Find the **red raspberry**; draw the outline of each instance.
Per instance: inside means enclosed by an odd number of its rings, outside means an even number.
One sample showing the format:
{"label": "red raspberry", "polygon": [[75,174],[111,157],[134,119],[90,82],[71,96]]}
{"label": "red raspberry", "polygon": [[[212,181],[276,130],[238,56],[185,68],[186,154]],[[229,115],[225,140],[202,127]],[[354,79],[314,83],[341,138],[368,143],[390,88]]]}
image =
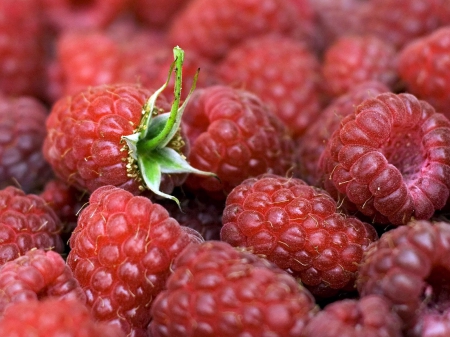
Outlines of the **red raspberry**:
{"label": "red raspberry", "polygon": [[244,251],[236,250],[226,243],[217,241],[210,241],[202,244],[186,248],[175,261],[173,267],[174,271],[167,281],[167,289],[158,295],[152,307],[153,320],[149,327],[149,332],[152,337],[173,336],[214,336],[218,337],[233,336],[300,336],[305,325],[315,312],[314,299],[307,290],[298,285],[296,280],[266,260]]}
{"label": "red raspberry", "polygon": [[60,300],[78,300],[84,302],[86,301],[86,297],[82,289],[63,259],[58,253],[51,251],[46,252],[40,249],[34,249],[27,252],[14,260],[7,262],[0,267],[0,317],[8,307],[15,303],[22,302],[29,303],[35,301],[42,300],[50,297]]}
{"label": "red raspberry", "polygon": [[225,55],[231,47],[250,37],[271,33],[278,33],[289,36],[294,36],[303,40],[309,40],[310,27],[314,25],[312,11],[304,9],[310,8],[308,1],[301,0],[297,4],[292,0],[268,0],[263,2],[252,0],[192,0],[187,5],[173,20],[168,33],[168,38],[171,45],[181,45],[187,50],[192,50],[211,59],[219,59]]}
{"label": "red raspberry", "polygon": [[371,295],[362,298],[358,300],[346,299],[329,304],[325,308],[309,321],[301,337],[314,337],[318,336],[325,337],[339,337],[343,336],[350,337],[362,336],[381,337],[402,337],[401,328],[401,322],[398,316],[392,311],[387,300],[382,297]]}
{"label": "red raspberry", "polygon": [[378,35],[382,40],[391,42],[398,47],[401,47],[415,38],[430,33],[438,27],[441,23],[440,17],[442,10],[441,0],[369,0],[365,6],[362,22],[363,26],[362,30],[366,33]]}
{"label": "red raspberry", "polygon": [[93,318],[87,307],[82,303],[78,301],[58,301],[54,299],[49,299],[42,301],[34,301],[15,304],[8,308],[0,321],[0,336],[28,337],[59,337],[63,336],[78,337],[125,337],[125,333],[118,328],[107,324],[96,322]]}
{"label": "red raspberry", "polygon": [[363,101],[368,98],[374,97],[384,92],[390,92],[389,88],[380,82],[376,81],[368,81],[355,86],[346,93],[336,98],[321,112],[316,120],[307,128],[305,133],[298,141],[298,151],[300,170],[300,177],[311,185],[322,186],[323,184],[321,180],[323,177],[319,169],[319,159],[327,144],[333,132],[338,129],[342,119],[349,114],[353,113],[353,109]]}
{"label": "red raspberry", "polygon": [[46,131],[44,127],[48,112],[47,108],[39,101],[32,97],[21,96],[19,97],[8,97],[0,95],[0,189],[10,185],[18,185],[25,191],[29,193],[41,188],[44,183],[51,177],[51,170],[45,160],[42,153],[42,146],[46,135]]}
{"label": "red raspberry", "polygon": [[274,112],[289,128],[296,137],[302,134],[310,123],[318,117],[320,106],[319,98],[320,92],[320,65],[317,58],[304,43],[287,37],[270,35],[246,40],[229,51],[219,65],[217,70],[219,78],[226,84],[232,85],[238,88],[244,88],[255,93],[265,102],[269,104]]}
{"label": "red raspberry", "polygon": [[450,27],[444,27],[422,38],[414,40],[403,48],[399,54],[398,71],[401,78],[405,83],[408,91],[433,105],[438,111],[443,113],[450,118],[450,99],[448,93],[450,85],[450,76],[448,56],[450,52]]}
{"label": "red raspberry", "polygon": [[90,203],[80,214],[77,226],[70,239],[71,250],[66,260],[87,295],[87,301],[96,319],[109,322],[122,328],[126,332],[133,336],[142,334],[151,319],[150,310],[154,297],[164,288],[166,280],[170,273],[173,259],[190,243],[202,241],[199,233],[180,226],[176,220],[170,217],[167,211],[161,206],[142,196],[133,196],[130,192],[111,186],[104,186],[94,191],[90,197]]}
{"label": "red raspberry", "polygon": [[446,310],[442,312],[438,310],[432,309],[428,312],[420,313],[414,328],[410,331],[408,336],[419,337],[441,337],[448,336],[450,333],[450,310]]}
{"label": "red raspberry", "polygon": [[229,191],[247,178],[268,172],[284,175],[296,167],[295,162],[294,143],[288,132],[287,128],[272,111],[262,101],[259,97],[248,91],[220,85],[197,90],[193,95],[189,104],[186,109],[184,124],[191,146],[189,161],[194,167],[216,173],[220,180],[210,177],[206,178],[192,175],[187,178],[186,185],[193,190],[205,190],[212,196],[223,200]]}
{"label": "red raspberry", "polygon": [[58,252],[62,252],[64,247],[59,234],[62,228],[62,224],[52,209],[46,204],[45,200],[38,196],[33,194],[26,195],[23,191],[11,186],[0,191],[0,266],[8,261],[12,260],[34,248],[38,248],[46,250],[52,249]]}
{"label": "red raspberry", "polygon": [[[383,296],[389,301],[393,311],[398,313],[402,319],[405,328],[414,327],[414,323],[420,322],[422,314],[432,312],[439,315],[441,319],[448,317],[450,305],[448,289],[450,277],[450,266],[447,258],[450,253],[450,223],[442,222],[433,223],[423,220],[411,222],[406,226],[398,227],[383,234],[378,241],[371,246],[365,256],[360,267],[357,286],[361,296],[376,294]],[[420,330],[426,327],[420,324],[415,327],[416,333],[407,336],[423,336]]]}
{"label": "red raspberry", "polygon": [[337,209],[336,202],[323,190],[308,185],[300,179],[279,177],[274,175],[263,175],[245,180],[228,195],[222,221],[221,239],[237,247],[245,247],[255,254],[260,254],[300,279],[303,284],[316,296],[327,297],[335,294],[342,289],[353,289],[358,265],[368,244],[378,237],[372,226],[352,217],[345,217]]}
{"label": "red raspberry", "polygon": [[38,4],[38,0],[2,0],[0,3],[0,92],[9,95],[22,95],[41,96],[42,90],[45,86],[44,79],[44,67],[43,30],[42,23],[40,19]]}
{"label": "red raspberry", "polygon": [[57,31],[75,29],[98,28],[104,28],[123,12],[127,4],[128,0],[46,0],[40,0],[42,8],[43,15],[48,25]]}
{"label": "red raspberry", "polygon": [[132,0],[132,9],[136,16],[139,21],[151,27],[159,27],[164,28],[171,24],[173,17],[186,6],[191,0]]}
{"label": "red raspberry", "polygon": [[406,224],[413,215],[417,219],[429,219],[437,209],[441,209],[446,203],[449,195],[450,181],[450,121],[442,114],[438,113],[427,103],[410,94],[383,93],[373,98],[367,99],[357,106],[354,113],[343,119],[338,130],[333,133],[320,160],[320,166],[324,173],[325,188],[337,198],[343,197],[363,214],[371,218],[376,222],[385,223],[389,222],[395,225]]}
{"label": "red raspberry", "polygon": [[396,51],[393,45],[375,36],[369,35],[349,35],[341,37],[334,42],[325,52],[322,71],[327,91],[333,96],[337,96],[347,92],[356,85],[360,84],[366,81],[378,81],[392,88],[397,79],[396,64]]}

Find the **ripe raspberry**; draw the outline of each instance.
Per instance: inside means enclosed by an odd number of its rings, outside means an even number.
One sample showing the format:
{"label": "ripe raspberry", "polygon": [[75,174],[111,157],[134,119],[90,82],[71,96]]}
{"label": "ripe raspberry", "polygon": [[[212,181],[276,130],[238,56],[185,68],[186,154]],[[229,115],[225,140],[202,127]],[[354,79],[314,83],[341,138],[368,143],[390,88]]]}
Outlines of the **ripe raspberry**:
{"label": "ripe raspberry", "polygon": [[67,263],[87,295],[87,301],[96,319],[120,326],[124,331],[132,336],[142,334],[151,319],[150,310],[154,297],[164,288],[166,280],[171,272],[171,263],[185,246],[202,241],[200,234],[179,225],[177,221],[169,216],[168,212],[161,206],[142,196],[133,196],[130,192],[111,186],[104,186],[94,191],[90,197],[90,203],[80,214],[77,226],[70,239],[70,251],[67,258]]}
{"label": "ripe raspberry", "polygon": [[42,46],[43,32],[43,28],[39,13],[38,0],[2,0],[0,3],[0,91],[7,95],[20,95],[41,96],[42,90],[45,86],[44,79],[44,50]]}
{"label": "ripe raspberry", "polygon": [[341,289],[353,289],[358,265],[368,244],[378,237],[372,226],[352,217],[346,217],[339,212],[335,201],[323,190],[308,185],[300,179],[279,177],[274,175],[263,175],[258,177],[247,179],[234,189],[228,196],[223,214],[223,227],[221,231],[221,239],[237,247],[244,247],[256,254],[261,254],[281,268],[290,272],[296,277],[316,296],[325,297],[334,295]]}
{"label": "ripe raspberry", "polygon": [[429,219],[437,209],[441,209],[446,203],[449,195],[450,181],[450,122],[443,114],[437,113],[427,102],[419,100],[411,94],[402,94],[384,93],[372,98],[367,99],[355,108],[355,113],[343,119],[338,130],[333,133],[320,160],[321,169],[324,173],[325,188],[338,199],[345,198],[348,203],[353,205],[363,214],[371,218],[375,222],[399,225],[407,223],[413,215],[417,219]]}
{"label": "ripe raspberry", "polygon": [[403,48],[399,53],[398,71],[401,78],[406,84],[407,90],[421,99],[425,100],[435,107],[438,111],[443,113],[450,118],[450,109],[449,111],[450,99],[448,93],[450,85],[450,80],[449,61],[448,56],[450,52],[450,27],[444,27],[422,38],[414,40]]}
{"label": "ripe raspberry", "polygon": [[136,16],[139,21],[148,26],[153,27],[165,28],[171,23],[174,16],[180,11],[188,4],[190,0],[133,0],[132,3],[132,11]]}
{"label": "ripe raspberry", "polygon": [[252,0],[192,0],[187,5],[173,20],[168,33],[168,38],[171,45],[181,45],[187,50],[192,50],[208,58],[216,60],[222,57],[235,45],[248,38],[269,33],[278,33],[283,35],[296,37],[301,40],[310,41],[309,31],[313,25],[314,18],[311,10],[304,10],[310,7],[308,1],[301,0],[298,4],[290,0],[268,0],[263,2]]}
{"label": "ripe raspberry", "polygon": [[325,308],[309,321],[301,337],[314,337],[318,336],[325,337],[339,337],[343,336],[350,337],[364,336],[381,337],[402,337],[400,326],[401,322],[398,316],[392,312],[388,301],[382,297],[373,295],[369,295],[358,300],[346,299],[329,304]]}
{"label": "ripe raspberry", "polygon": [[321,181],[323,177],[319,169],[319,159],[327,144],[333,132],[338,129],[342,119],[349,114],[353,113],[354,107],[358,105],[368,98],[374,97],[384,92],[390,92],[389,88],[380,82],[376,81],[367,81],[353,87],[346,93],[336,98],[321,112],[316,120],[307,128],[305,133],[298,141],[298,151],[300,170],[300,177],[311,185],[320,186],[324,185]]}
{"label": "ripe raspberry", "polygon": [[4,314],[5,309],[15,303],[22,302],[30,303],[31,302],[45,299],[50,297],[60,300],[78,300],[84,303],[87,299],[82,289],[63,259],[58,253],[51,251],[46,252],[40,249],[33,249],[21,256],[0,266],[0,316]]}
{"label": "ripe raspberry", "polygon": [[438,28],[441,22],[440,17],[441,7],[440,0],[369,0],[365,6],[362,20],[363,24],[363,32],[376,35],[385,41],[388,41],[400,48],[401,47],[415,38],[425,35]]}
{"label": "ripe raspberry", "polygon": [[152,307],[153,320],[149,326],[149,334],[154,337],[171,336],[218,336],[300,336],[306,323],[316,311],[313,298],[307,290],[298,285],[296,280],[266,260],[244,251],[239,251],[224,242],[210,241],[202,244],[186,248],[175,261],[173,267],[174,271],[167,281],[167,289],[158,295]]}
{"label": "ripe raspberry", "polygon": [[46,131],[43,127],[48,114],[47,108],[39,101],[32,97],[21,96],[19,97],[7,97],[0,94],[0,189],[10,185],[19,185],[25,192],[29,193],[41,188],[51,175],[51,170],[45,160],[42,153],[42,146],[46,135]]}
{"label": "ripe raspberry", "polygon": [[43,301],[34,301],[14,304],[6,310],[5,314],[0,320],[0,336],[28,337],[59,337],[63,336],[78,337],[125,337],[125,333],[118,328],[107,324],[96,322],[93,318],[87,307],[81,302],[72,300],[59,301],[54,299],[47,299]]}
{"label": "ripe raspberry", "polygon": [[[443,319],[450,308],[450,300],[448,290],[448,286],[450,278],[450,267],[447,257],[450,253],[450,223],[442,222],[433,223],[423,220],[412,222],[405,226],[398,227],[383,234],[377,242],[370,246],[361,264],[357,284],[361,296],[366,296],[372,294],[377,294],[388,299],[393,310],[402,318],[405,328],[411,328],[421,315],[430,311],[441,314]],[[412,336],[422,336],[419,331]]]}
{"label": "ripe raspberry", "polygon": [[450,333],[450,311],[448,308],[442,312],[438,310],[428,308],[427,312],[420,313],[414,328],[411,329],[408,336],[419,337],[441,337],[448,336]]}
{"label": "ripe raspberry", "polygon": [[320,65],[317,58],[304,43],[287,37],[270,35],[246,40],[229,51],[219,65],[217,70],[219,79],[227,84],[253,92],[269,105],[274,112],[289,128],[295,136],[301,135],[311,122],[315,120],[319,113],[320,105],[319,97],[321,89],[320,84]]}
{"label": "ripe raspberry", "polygon": [[346,35],[336,40],[325,52],[322,71],[326,87],[330,95],[337,96],[347,92],[356,85],[372,80],[381,82],[391,89],[397,79],[396,64],[396,51],[393,45],[375,36],[369,35]]}
{"label": "ripe raspberry", "polygon": [[128,0],[110,0],[106,1],[102,0],[40,0],[42,8],[42,12],[45,20],[50,27],[59,32],[63,30],[94,28],[104,28],[123,12],[127,4]]}
{"label": "ripe raspberry", "polygon": [[38,196],[33,194],[26,195],[23,191],[11,186],[0,191],[0,266],[8,261],[12,260],[34,248],[38,248],[46,250],[52,249],[57,252],[62,252],[64,246],[59,234],[62,228],[62,224],[52,209],[46,204],[45,200]]}
{"label": "ripe raspberry", "polygon": [[224,200],[228,192],[247,178],[268,172],[276,174],[285,175],[295,168],[295,162],[294,143],[288,132],[287,128],[279,119],[262,101],[259,97],[248,91],[236,89],[223,85],[219,85],[197,90],[193,95],[190,104],[186,107],[184,125],[186,129],[186,133],[191,145],[191,150],[188,160],[196,168],[216,173],[220,181],[212,177],[205,178],[198,176],[190,175],[185,183],[190,189],[207,191],[213,197]]}

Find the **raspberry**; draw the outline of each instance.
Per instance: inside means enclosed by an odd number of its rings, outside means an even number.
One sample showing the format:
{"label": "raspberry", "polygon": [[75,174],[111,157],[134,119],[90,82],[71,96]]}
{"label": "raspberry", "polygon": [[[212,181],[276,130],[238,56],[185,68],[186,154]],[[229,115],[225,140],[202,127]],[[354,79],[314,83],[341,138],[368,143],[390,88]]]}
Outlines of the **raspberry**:
{"label": "raspberry", "polygon": [[23,255],[0,266],[0,317],[7,308],[15,303],[22,302],[28,303],[34,301],[42,300],[50,297],[60,300],[80,300],[83,304],[86,300],[86,297],[78,282],[74,277],[72,272],[63,259],[58,253],[51,251],[46,252],[40,249],[34,249],[27,252]]}
{"label": "raspberry", "polygon": [[294,1],[278,0],[268,0],[263,2],[252,0],[193,0],[174,18],[168,32],[168,39],[171,45],[181,45],[188,50],[192,50],[205,57],[216,60],[224,56],[230,48],[248,38],[269,33],[278,33],[283,35],[296,37],[300,39],[308,40],[310,27],[314,25],[312,11],[304,9],[310,7],[308,1],[301,0],[297,5]]}
{"label": "raspberry", "polygon": [[134,0],[132,3],[132,10],[135,14],[138,20],[146,25],[152,27],[156,27],[165,28],[171,23],[174,16],[186,6],[191,0]]}
{"label": "raspberry", "polygon": [[356,85],[346,93],[335,98],[319,115],[317,119],[309,126],[304,134],[298,141],[298,151],[300,170],[300,177],[308,183],[317,186],[322,186],[322,175],[319,169],[319,160],[332,133],[337,130],[342,119],[349,114],[353,113],[353,109],[363,101],[368,98],[374,97],[384,92],[390,92],[389,88],[380,82],[376,81],[369,81]]}
{"label": "raspberry", "polygon": [[246,40],[229,51],[219,65],[217,70],[219,78],[226,84],[252,91],[264,101],[269,104],[274,112],[289,128],[295,136],[301,135],[311,122],[315,120],[319,113],[320,105],[319,97],[321,89],[320,84],[320,66],[317,58],[304,43],[287,37],[270,35],[262,36]]}
{"label": "raspberry", "polygon": [[34,248],[38,248],[46,250],[52,249],[58,252],[62,252],[64,247],[61,238],[59,234],[62,228],[62,224],[52,209],[46,204],[45,200],[38,196],[33,194],[28,194],[14,187],[10,186],[0,191],[0,266],[6,262],[14,259]]}
{"label": "raspberry", "polygon": [[128,0],[110,0],[106,1],[100,0],[40,0],[42,8],[42,12],[45,20],[49,26],[58,32],[65,30],[79,29],[98,28],[104,28],[116,18],[126,7]]}
{"label": "raspberry", "polygon": [[[448,312],[450,307],[450,299],[448,290],[450,277],[450,266],[446,257],[449,253],[450,231],[449,223],[443,222],[432,223],[428,221],[423,220],[412,222],[405,226],[398,227],[383,234],[377,242],[370,246],[361,264],[357,284],[361,296],[376,294],[383,296],[388,300],[394,312],[398,313],[407,329],[411,328],[420,316],[430,310],[441,313],[443,319],[444,312]],[[422,336],[419,332],[418,336]]]}
{"label": "raspberry", "polygon": [[316,296],[327,297],[334,295],[341,289],[352,289],[356,275],[357,267],[367,246],[378,237],[372,226],[352,217],[344,217],[337,209],[336,202],[323,190],[307,185],[303,180],[272,175],[264,175],[245,180],[228,195],[222,221],[221,239],[235,246],[248,248],[255,254],[261,254],[281,268],[287,270],[300,279],[305,286]]}
{"label": "raspberry", "polygon": [[294,143],[288,132],[287,128],[281,121],[262,101],[259,97],[248,91],[237,89],[223,85],[219,85],[197,90],[193,95],[190,104],[186,107],[184,125],[186,129],[186,133],[191,145],[191,150],[188,159],[193,166],[199,169],[216,173],[220,181],[212,177],[189,176],[185,185],[194,191],[201,190],[206,191],[213,197],[224,200],[227,193],[246,178],[268,172],[276,174],[285,175],[296,168],[294,148]]}
{"label": "raspberry", "polygon": [[327,91],[333,96],[337,96],[347,92],[356,85],[371,80],[380,82],[391,88],[392,88],[397,78],[396,65],[396,51],[393,45],[377,37],[369,35],[347,35],[336,40],[325,52],[323,64],[323,76],[326,83]]}
{"label": "raspberry", "polygon": [[338,130],[333,133],[320,160],[320,165],[325,175],[325,188],[336,198],[345,199],[363,214],[371,218],[375,222],[399,225],[407,223],[413,215],[416,219],[429,219],[437,209],[441,209],[446,203],[449,195],[450,181],[450,122],[443,114],[437,113],[427,102],[419,100],[411,94],[402,94],[384,93],[372,98],[367,99],[357,106],[354,113],[343,119]]}
{"label": "raspberry", "polygon": [[450,103],[448,92],[450,85],[450,73],[448,70],[448,55],[450,51],[450,27],[444,27],[422,38],[414,40],[403,48],[399,53],[398,72],[400,77],[404,81],[409,92],[415,95],[419,98],[425,100],[435,107],[439,112],[443,113],[450,118],[450,112],[448,108]]}
{"label": "raspberry", "polygon": [[44,65],[43,32],[43,26],[39,15],[38,0],[1,0],[0,5],[0,91],[10,96],[21,95],[40,96],[43,94],[42,90],[45,86],[43,79]]}
{"label": "raspberry", "polygon": [[67,262],[86,294],[87,301],[96,319],[120,326],[125,332],[133,336],[142,334],[151,319],[150,310],[154,297],[164,288],[166,280],[171,272],[171,262],[188,244],[202,241],[200,234],[192,230],[187,230],[171,217],[163,207],[142,196],[134,196],[129,192],[113,186],[104,186],[97,189],[91,194],[88,206],[81,211],[77,225],[70,239],[71,250],[68,255]]}
{"label": "raspberry", "polygon": [[369,295],[358,300],[346,299],[329,304],[325,308],[309,321],[301,337],[314,337],[318,336],[325,337],[339,337],[343,336],[350,337],[362,336],[385,337],[401,337],[401,322],[398,316],[392,312],[388,301],[381,297],[374,295]]}
{"label": "raspberry", "polygon": [[46,133],[45,128],[42,127],[45,123],[48,113],[47,108],[39,101],[36,98],[24,96],[16,97],[9,97],[0,95],[0,189],[10,185],[19,185],[25,192],[30,193],[42,187],[47,180],[51,178],[51,171],[42,154],[42,147]]}
{"label": "raspberry", "polygon": [[248,252],[236,250],[226,243],[218,241],[209,241],[200,245],[187,247],[175,261],[173,267],[174,271],[167,281],[167,289],[158,295],[152,308],[153,320],[149,327],[149,334],[154,337],[171,336],[260,336],[300,336],[306,323],[316,311],[313,298],[308,291],[297,284],[294,278],[267,261]]}
{"label": "raspberry", "polygon": [[68,300],[60,301],[53,299],[47,299],[43,301],[33,301],[15,304],[10,306],[0,320],[0,335],[4,336],[25,337],[59,337],[63,336],[78,337],[125,337],[125,335],[119,328],[102,323],[96,322],[85,305],[81,302],[73,300]]}

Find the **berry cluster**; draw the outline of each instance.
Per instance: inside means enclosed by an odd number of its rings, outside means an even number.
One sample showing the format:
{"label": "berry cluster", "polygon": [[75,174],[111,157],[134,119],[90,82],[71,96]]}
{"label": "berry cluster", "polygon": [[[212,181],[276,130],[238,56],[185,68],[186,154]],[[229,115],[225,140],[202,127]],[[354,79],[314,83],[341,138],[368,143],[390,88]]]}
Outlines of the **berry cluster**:
{"label": "berry cluster", "polygon": [[450,335],[450,19],[450,0],[0,0],[0,336],[91,337],[276,337],[442,337]]}

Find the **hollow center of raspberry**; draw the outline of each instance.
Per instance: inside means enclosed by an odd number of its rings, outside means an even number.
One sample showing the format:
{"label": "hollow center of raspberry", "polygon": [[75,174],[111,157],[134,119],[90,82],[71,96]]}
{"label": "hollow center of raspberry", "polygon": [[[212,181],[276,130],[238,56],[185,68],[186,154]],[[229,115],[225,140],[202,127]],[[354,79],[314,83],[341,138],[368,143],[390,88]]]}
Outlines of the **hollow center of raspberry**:
{"label": "hollow center of raspberry", "polygon": [[424,295],[425,299],[428,308],[442,312],[446,311],[450,309],[450,270],[442,266],[438,266],[433,269],[430,275],[425,281],[427,284]]}
{"label": "hollow center of raspberry", "polygon": [[421,168],[426,158],[423,148],[420,141],[421,137],[420,134],[420,130],[416,129],[417,130],[410,130],[406,133],[402,132],[398,132],[392,137],[389,140],[382,148],[382,152],[390,164],[394,165],[401,173],[405,181],[412,181],[419,177]]}

